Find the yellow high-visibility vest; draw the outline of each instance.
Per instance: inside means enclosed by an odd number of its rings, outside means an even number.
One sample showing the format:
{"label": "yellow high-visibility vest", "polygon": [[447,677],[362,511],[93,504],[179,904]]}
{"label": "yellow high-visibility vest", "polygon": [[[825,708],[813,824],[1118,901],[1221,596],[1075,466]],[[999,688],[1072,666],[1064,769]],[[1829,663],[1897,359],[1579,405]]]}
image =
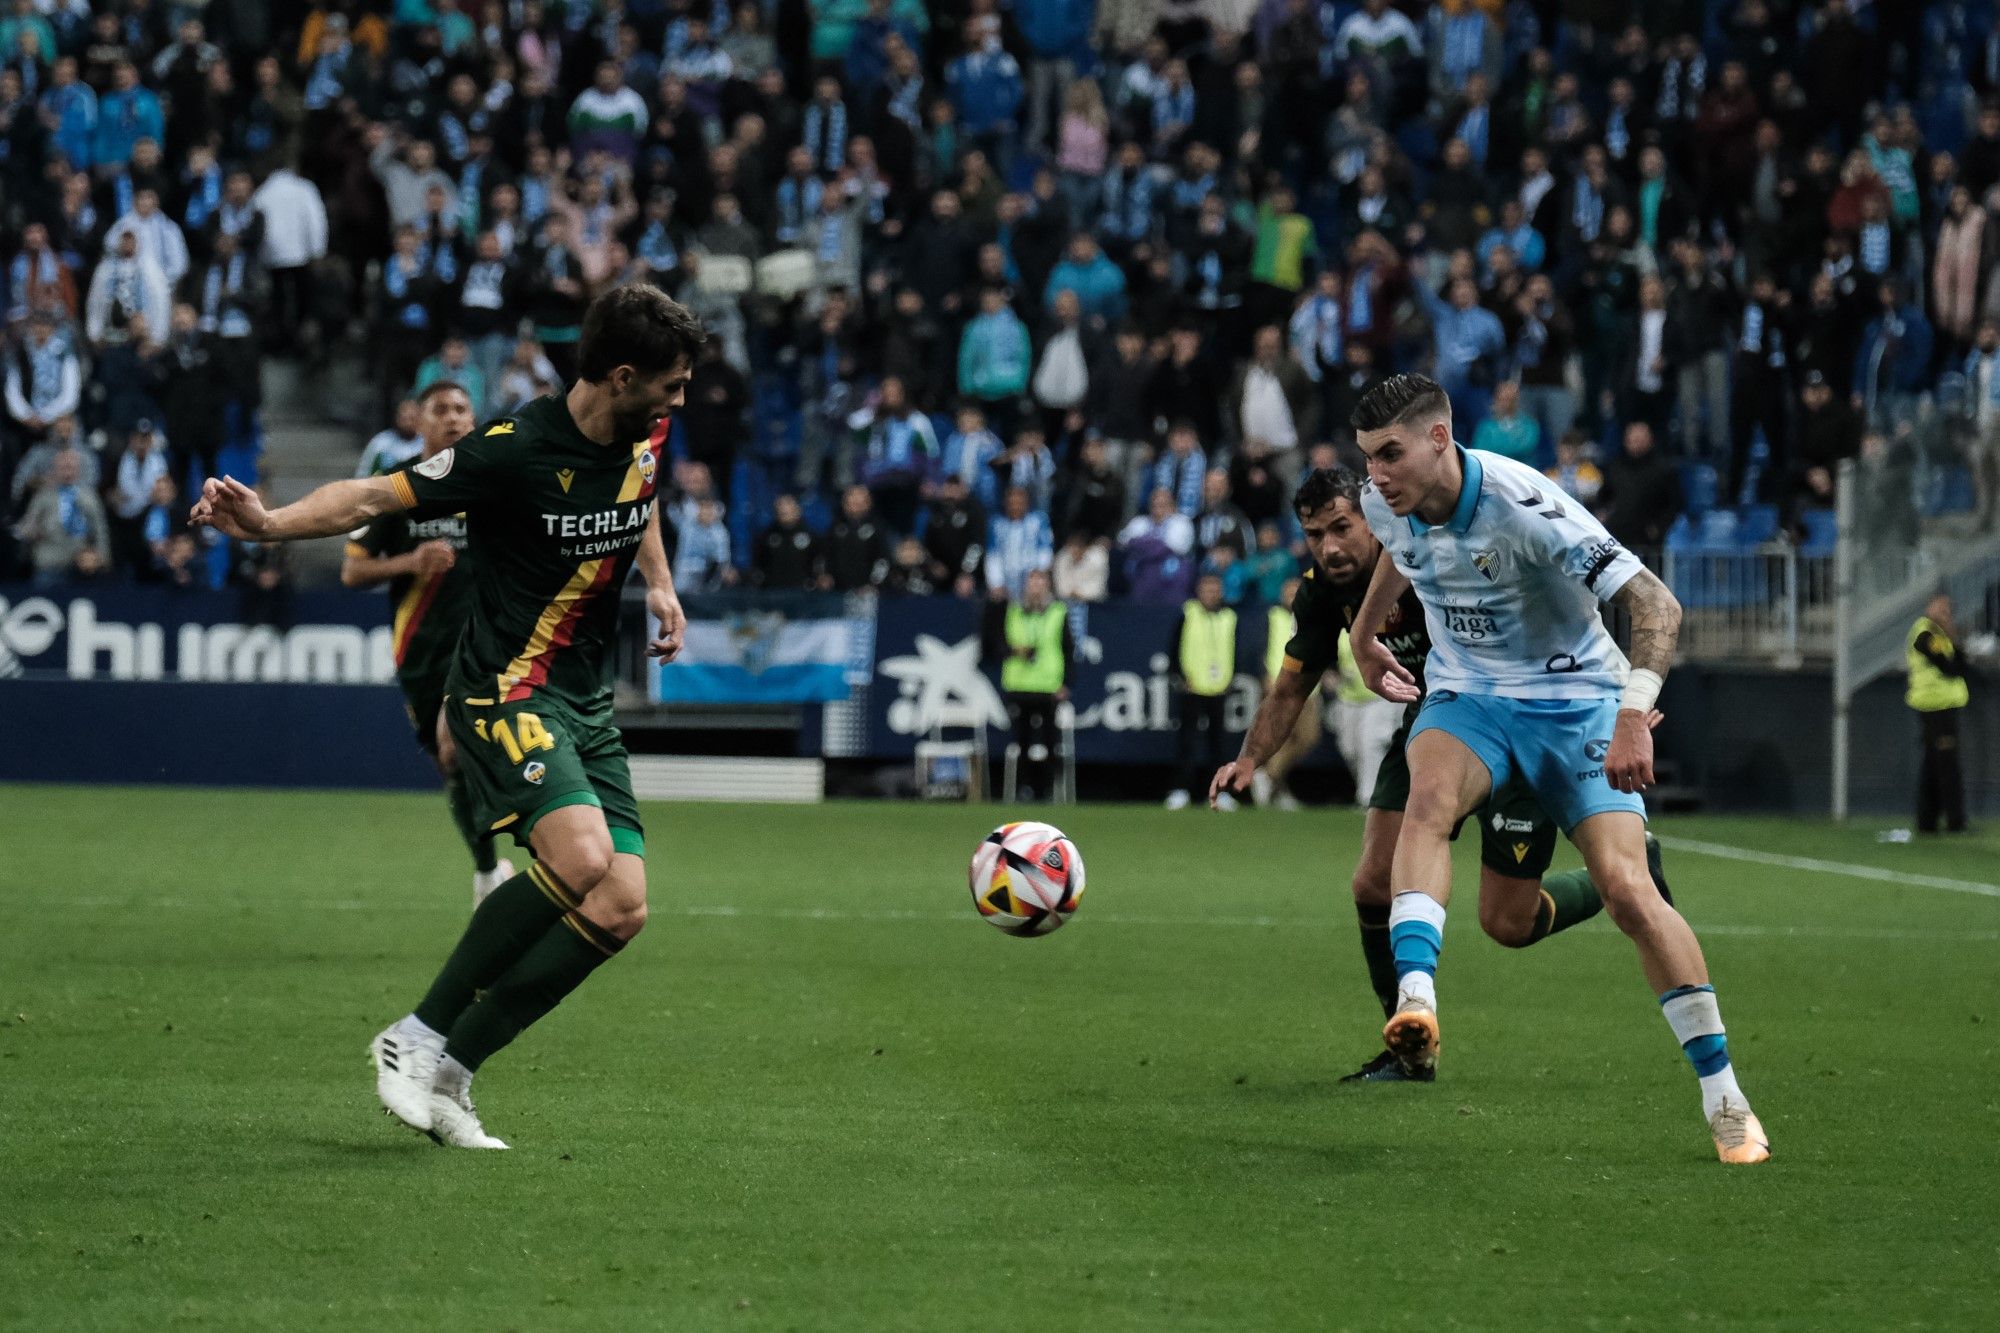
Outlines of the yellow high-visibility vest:
{"label": "yellow high-visibility vest", "polygon": [[1266,675],[1268,679],[1275,681],[1282,672],[1286,646],[1296,632],[1296,619],[1292,612],[1281,606],[1273,606],[1268,610],[1267,625]]}
{"label": "yellow high-visibility vest", "polygon": [[1179,665],[1189,693],[1203,696],[1218,696],[1227,691],[1234,677],[1237,612],[1226,606],[1214,612],[1207,611],[1198,601],[1190,600],[1184,604],[1184,618],[1179,647]]}
{"label": "yellow high-visibility vest", "polygon": [[1969,688],[1963,676],[1948,676],[1919,651],[1916,644],[1926,632],[1950,646],[1950,638],[1928,617],[1919,617],[1910,630],[1906,643],[1908,678],[1906,701],[1911,708],[1923,712],[1934,712],[1966,707],[1969,701]]}
{"label": "yellow high-visibility vest", "polygon": [[1007,657],[1002,665],[1001,682],[1003,690],[1010,693],[1055,694],[1064,686],[1062,636],[1066,615],[1066,604],[1058,599],[1040,612],[1032,612],[1017,604],[1009,604],[1005,618],[1005,636],[1009,648],[1031,647],[1035,651],[1030,658]]}

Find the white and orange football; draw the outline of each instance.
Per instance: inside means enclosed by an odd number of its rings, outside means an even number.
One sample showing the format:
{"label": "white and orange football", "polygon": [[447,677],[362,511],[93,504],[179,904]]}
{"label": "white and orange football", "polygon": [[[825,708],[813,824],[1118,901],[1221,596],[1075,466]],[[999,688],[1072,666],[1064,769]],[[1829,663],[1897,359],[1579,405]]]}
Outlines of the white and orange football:
{"label": "white and orange football", "polygon": [[1027,937],[1050,934],[1074,914],[1085,887],[1085,867],[1075,844],[1057,828],[1044,822],[1024,821],[1002,825],[987,836],[977,848],[969,867],[969,887],[976,910],[990,923],[1010,935]]}

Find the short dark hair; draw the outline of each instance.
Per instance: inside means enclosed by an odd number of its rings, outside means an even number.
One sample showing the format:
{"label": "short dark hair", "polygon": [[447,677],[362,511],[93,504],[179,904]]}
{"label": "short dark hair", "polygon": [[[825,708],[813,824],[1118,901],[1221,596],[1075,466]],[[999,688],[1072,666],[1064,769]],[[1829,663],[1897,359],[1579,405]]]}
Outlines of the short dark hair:
{"label": "short dark hair", "polygon": [[698,317],[650,283],[635,282],[607,291],[592,301],[583,318],[578,355],[578,377],[592,383],[604,382],[618,365],[631,365],[642,377],[663,373],[685,363],[691,365],[707,336]]}
{"label": "short dark hair", "polygon": [[433,381],[416,394],[415,400],[420,406],[427,405],[431,398],[445,391],[457,391],[466,395],[469,401],[471,396],[468,389],[460,381],[446,376]]}
{"label": "short dark hair", "polygon": [[1314,468],[1303,477],[1294,496],[1293,508],[1299,518],[1304,519],[1340,498],[1346,498],[1359,513],[1361,502],[1361,479],[1351,470],[1343,466]]}
{"label": "short dark hair", "polygon": [[1400,373],[1389,377],[1366,392],[1350,414],[1349,424],[1356,432],[1382,430],[1420,416],[1439,414],[1450,416],[1449,397],[1437,382],[1422,374]]}

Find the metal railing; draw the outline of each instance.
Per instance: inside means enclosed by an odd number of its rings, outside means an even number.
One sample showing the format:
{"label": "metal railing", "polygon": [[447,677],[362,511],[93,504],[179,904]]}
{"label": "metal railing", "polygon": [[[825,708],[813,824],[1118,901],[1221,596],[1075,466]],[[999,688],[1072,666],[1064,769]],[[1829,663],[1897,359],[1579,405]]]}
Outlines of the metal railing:
{"label": "metal railing", "polygon": [[1831,659],[1834,645],[1834,558],[1830,555],[1805,555],[1787,541],[1773,541],[1740,550],[1718,551],[1654,549],[1637,552],[1680,601],[1683,613],[1679,644],[1680,660],[1697,662],[1758,662],[1791,670],[1810,660]]}

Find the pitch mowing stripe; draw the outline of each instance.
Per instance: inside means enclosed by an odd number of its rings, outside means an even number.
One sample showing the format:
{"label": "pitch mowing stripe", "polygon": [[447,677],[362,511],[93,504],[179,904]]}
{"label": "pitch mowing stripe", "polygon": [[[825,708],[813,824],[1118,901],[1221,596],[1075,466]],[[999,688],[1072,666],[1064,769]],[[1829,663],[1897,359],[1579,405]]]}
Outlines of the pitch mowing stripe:
{"label": "pitch mowing stripe", "polygon": [[[848,910],[831,908],[741,908],[723,903],[682,907],[662,905],[653,909],[654,917],[807,921],[844,923],[924,922],[956,925],[975,918],[966,913],[909,909]],[[1766,926],[1707,922],[1697,924],[1698,935],[1759,938],[1949,941],[2000,943],[2000,931],[1916,930],[1797,926]],[[1140,916],[1080,911],[1077,918],[1115,927],[1212,929],[1216,927],[1328,931],[1344,928],[1345,922],[1327,919],[1256,916],[1194,917]],[[73,910],[135,910],[238,911],[237,905],[200,900],[172,899],[137,900],[97,897],[69,899],[50,904]],[[392,905],[358,900],[284,900],[283,910],[379,913],[388,910],[421,913],[457,912],[457,904],[408,902]],[[1577,933],[1617,935],[1616,928],[1602,921],[1575,927]]]}
{"label": "pitch mowing stripe", "polygon": [[1662,834],[1658,839],[1665,848],[1725,859],[1866,880],[1976,894],[1981,896],[2000,897],[2000,885],[1895,871],[1877,867],[1778,854]]}

